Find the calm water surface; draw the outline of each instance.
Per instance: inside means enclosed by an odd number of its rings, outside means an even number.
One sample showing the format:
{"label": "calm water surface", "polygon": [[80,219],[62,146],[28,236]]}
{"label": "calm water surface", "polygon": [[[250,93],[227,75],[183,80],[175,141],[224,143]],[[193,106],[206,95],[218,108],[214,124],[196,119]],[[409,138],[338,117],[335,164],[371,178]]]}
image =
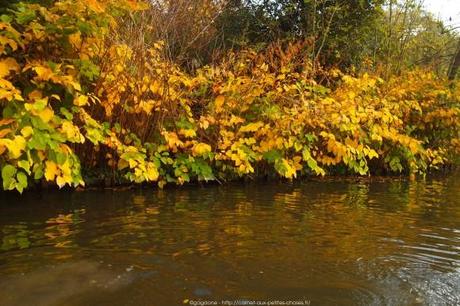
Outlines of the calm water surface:
{"label": "calm water surface", "polygon": [[183,305],[183,300],[309,300],[311,305],[460,305],[460,176],[454,175],[447,178],[429,179],[424,182],[408,182],[399,180],[300,182],[283,184],[265,183],[158,190],[31,193],[21,196],[0,194],[0,305]]}

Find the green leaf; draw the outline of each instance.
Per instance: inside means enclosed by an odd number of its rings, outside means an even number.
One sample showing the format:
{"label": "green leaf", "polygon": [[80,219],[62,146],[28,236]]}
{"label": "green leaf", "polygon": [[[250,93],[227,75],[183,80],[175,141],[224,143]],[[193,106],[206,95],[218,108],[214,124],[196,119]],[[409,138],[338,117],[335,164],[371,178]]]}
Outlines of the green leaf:
{"label": "green leaf", "polygon": [[33,136],[27,143],[27,147],[30,149],[44,150],[46,147],[46,143],[42,136],[41,138],[42,133],[39,133],[35,132]]}
{"label": "green leaf", "polygon": [[272,163],[281,158],[282,158],[281,152],[277,150],[273,149],[269,151],[264,153],[263,156],[268,162]]}
{"label": "green leaf", "polygon": [[313,170],[317,169],[318,166],[316,161],[313,159],[311,158],[307,160],[307,164],[309,168]]}
{"label": "green leaf", "polygon": [[18,162],[18,166],[27,172],[28,176],[29,175],[31,174],[30,170],[30,166],[29,161],[25,160],[21,160],[19,161]]}
{"label": "green leaf", "polygon": [[93,32],[93,28],[91,24],[87,22],[82,21],[78,21],[77,24],[77,26],[80,32],[87,35],[91,35]]}
{"label": "green leaf", "polygon": [[27,179],[27,175],[23,172],[22,171],[17,173],[17,177],[18,185],[24,189],[27,187],[28,183]]}
{"label": "green leaf", "polygon": [[1,15],[0,18],[1,21],[5,23],[11,23],[13,19],[12,18],[11,16],[7,15]]}
{"label": "green leaf", "polygon": [[41,179],[42,178],[44,174],[43,170],[43,166],[41,165],[37,165],[37,167],[34,166],[34,179],[37,180]]}
{"label": "green leaf", "polygon": [[2,169],[2,174],[3,188],[6,190],[10,190],[14,188],[15,181],[13,178],[17,171],[15,167],[11,165],[7,164],[9,165],[5,165]]}
{"label": "green leaf", "polygon": [[56,155],[56,160],[59,165],[63,165],[66,162],[67,158],[66,154],[59,152],[57,152]]}
{"label": "green leaf", "polygon": [[69,112],[66,108],[62,107],[60,109],[61,114],[68,120],[73,120],[73,116],[71,112]]}
{"label": "green leaf", "polygon": [[35,11],[31,9],[23,4],[18,8],[18,9],[16,12],[16,21],[20,24],[26,24],[30,22],[35,19]]}

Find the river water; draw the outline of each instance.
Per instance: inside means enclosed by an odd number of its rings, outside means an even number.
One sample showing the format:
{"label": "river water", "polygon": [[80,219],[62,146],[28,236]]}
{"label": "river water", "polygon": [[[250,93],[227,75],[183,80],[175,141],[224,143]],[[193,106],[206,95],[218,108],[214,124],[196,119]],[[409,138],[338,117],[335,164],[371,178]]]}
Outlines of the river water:
{"label": "river water", "polygon": [[413,182],[397,179],[303,181],[291,183],[257,183],[199,187],[194,186],[161,190],[59,192],[15,194],[0,193],[0,305],[186,305],[207,301],[211,303],[257,301],[261,303],[294,301],[306,305],[460,305],[460,175],[452,176]]}

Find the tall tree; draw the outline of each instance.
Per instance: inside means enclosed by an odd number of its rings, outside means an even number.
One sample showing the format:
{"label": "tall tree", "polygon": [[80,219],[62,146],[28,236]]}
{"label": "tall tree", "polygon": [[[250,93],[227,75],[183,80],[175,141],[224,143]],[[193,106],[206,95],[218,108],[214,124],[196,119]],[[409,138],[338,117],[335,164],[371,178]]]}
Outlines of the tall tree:
{"label": "tall tree", "polygon": [[449,68],[448,76],[449,80],[451,80],[455,79],[456,76],[459,68],[460,66],[460,39],[458,45],[456,52],[454,56],[450,67]]}
{"label": "tall tree", "polygon": [[311,41],[311,47],[308,51],[312,59],[318,59],[324,64],[339,64],[343,66],[360,63],[365,53],[369,51],[368,45],[374,34],[373,29],[378,26],[377,21],[382,14],[382,6],[383,0],[265,0],[261,1],[241,0],[230,1],[219,20],[220,27],[222,31],[224,44],[234,46],[239,44],[246,45],[263,44],[278,40],[307,40]]}

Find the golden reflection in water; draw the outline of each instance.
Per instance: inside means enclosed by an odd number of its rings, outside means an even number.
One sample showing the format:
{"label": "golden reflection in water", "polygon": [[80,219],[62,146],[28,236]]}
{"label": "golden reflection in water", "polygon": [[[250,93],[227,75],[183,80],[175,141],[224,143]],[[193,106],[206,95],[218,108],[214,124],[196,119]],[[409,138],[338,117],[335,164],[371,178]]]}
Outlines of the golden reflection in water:
{"label": "golden reflection in water", "polygon": [[[298,293],[308,286],[315,286],[317,278],[325,284],[348,286],[350,291],[364,278],[367,282],[381,281],[386,284],[387,279],[378,277],[389,275],[390,283],[400,281],[401,274],[409,280],[412,272],[418,280],[429,281],[432,273],[458,273],[460,258],[458,246],[460,242],[458,195],[460,191],[458,182],[429,180],[412,182],[395,180],[377,182],[359,180],[351,182],[313,182],[263,185],[208,187],[200,189],[143,190],[126,192],[75,194],[76,202],[88,204],[84,209],[62,209],[57,206],[33,215],[26,222],[21,216],[1,226],[1,243],[0,263],[6,263],[7,271],[17,272],[24,263],[34,261],[34,257],[20,261],[21,254],[45,254],[39,259],[44,262],[75,260],[88,257],[101,259],[105,262],[120,261],[124,272],[127,266],[142,267],[148,272],[165,269],[160,279],[176,290],[182,290],[182,285],[174,285],[185,279],[234,286],[242,293],[242,288],[235,285],[245,276],[248,283],[264,288],[276,288],[281,291],[291,289]],[[227,270],[234,283],[228,283],[221,270]],[[154,274],[146,274],[144,283],[156,283],[151,281]],[[348,276],[344,280],[336,275]],[[326,291],[329,287],[319,288]],[[14,256],[8,254],[11,249]]]}
{"label": "golden reflection in water", "polygon": [[86,209],[80,209],[76,210],[69,214],[58,214],[56,217],[48,218],[45,222],[46,225],[44,231],[44,235],[48,241],[48,243],[53,245],[57,248],[65,248],[76,247],[77,245],[75,238],[78,232],[79,232],[78,225],[83,222],[81,217],[86,213]]}
{"label": "golden reflection in water", "polygon": [[78,225],[84,221],[81,217],[86,213],[85,209],[79,209],[69,214],[58,214],[54,217],[50,217],[43,221],[44,227],[43,231],[38,232],[31,228],[30,224],[24,224],[22,223],[10,225],[4,225],[2,228],[3,237],[0,249],[5,251],[13,249],[25,249],[33,246],[34,241],[45,239],[47,244],[59,248],[76,246],[74,239],[78,231]]}

